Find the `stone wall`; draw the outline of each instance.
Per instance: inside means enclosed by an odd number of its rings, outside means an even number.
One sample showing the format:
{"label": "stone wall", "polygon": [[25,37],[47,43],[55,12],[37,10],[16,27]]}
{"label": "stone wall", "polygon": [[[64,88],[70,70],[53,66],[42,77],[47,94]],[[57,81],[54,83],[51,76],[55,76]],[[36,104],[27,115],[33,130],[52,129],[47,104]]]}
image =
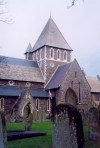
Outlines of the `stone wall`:
{"label": "stone wall", "polygon": [[[63,49],[53,48],[54,52],[54,57],[52,58],[50,58],[50,53],[51,47],[46,47],[46,84],[48,82],[56,70],[57,70],[58,66],[65,64],[68,62],[70,62],[71,58],[70,55],[70,51],[67,51],[67,59],[65,60],[63,59],[63,55],[66,50]],[[59,59],[57,59],[57,53],[58,49],[60,51],[60,55],[61,55]]]}
{"label": "stone wall", "polygon": [[[26,87],[27,85],[27,80],[26,82],[24,81],[8,80],[0,80],[0,85],[3,86],[1,85],[5,86],[3,85],[8,86],[13,86]],[[31,87],[38,88],[43,88],[44,86],[44,84],[43,83],[29,82]],[[10,81],[13,81],[14,82],[13,85],[9,84]]]}
{"label": "stone wall", "polygon": [[[40,116],[40,115],[42,116],[44,116],[44,115],[45,113],[45,118],[46,120],[46,116],[48,116],[50,112],[51,111],[47,110],[47,104],[48,100],[47,98],[43,99],[45,98],[34,98],[32,96],[31,100],[30,100],[23,98],[23,99],[16,97],[8,97],[10,96],[6,97],[8,96],[4,97],[4,108],[3,106],[5,114],[10,121],[10,117],[11,115],[11,120],[21,119],[18,117],[22,116],[23,109],[25,105],[27,105],[30,101],[32,108],[32,113],[35,114],[35,119],[34,118],[33,116],[33,120],[37,120],[36,119],[36,115],[38,120],[39,117],[41,121],[42,120]],[[38,99],[39,101],[39,107],[37,111],[36,104],[36,100]],[[44,117],[43,117],[43,119],[44,121]],[[17,114],[16,112],[17,110]]]}
{"label": "stone wall", "polygon": [[4,111],[6,115],[11,114],[11,110],[12,110],[14,105],[18,99],[18,97],[11,97],[9,96],[7,97],[8,96],[4,97]]}
{"label": "stone wall", "polygon": [[[78,101],[77,106],[78,109],[82,109],[86,110],[87,108],[88,101],[92,98],[91,97],[90,91],[91,89],[81,69],[76,61],[74,61],[72,65],[71,63],[71,65],[68,72],[67,73],[64,79],[56,93],[57,104],[65,103],[65,98],[67,90],[72,87],[71,83],[73,80],[73,88],[72,88],[76,94],[77,98]],[[80,99],[79,96],[79,81],[80,83]]]}
{"label": "stone wall", "polygon": [[[54,72],[56,68],[60,65],[64,64],[71,61],[71,51],[68,50],[68,51],[64,49],[60,49],[53,47],[54,53],[54,57],[52,58],[50,58],[50,51],[52,47],[46,46],[43,47],[37,50],[32,53],[31,53],[34,58],[32,59],[37,61],[39,66],[41,70],[43,75],[46,82],[47,84],[47,82],[50,78]],[[60,57],[61,58],[57,59],[57,53],[58,49],[60,52]],[[67,57],[65,61],[64,59],[64,52],[68,52],[66,53]]]}

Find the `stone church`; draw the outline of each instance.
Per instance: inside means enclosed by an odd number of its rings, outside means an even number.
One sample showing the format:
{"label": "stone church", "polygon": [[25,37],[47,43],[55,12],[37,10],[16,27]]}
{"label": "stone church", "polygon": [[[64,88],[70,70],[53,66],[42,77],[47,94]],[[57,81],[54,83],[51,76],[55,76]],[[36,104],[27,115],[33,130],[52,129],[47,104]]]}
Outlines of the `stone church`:
{"label": "stone church", "polygon": [[[55,100],[56,105],[63,103],[71,104],[79,110],[83,112],[88,109],[88,103],[91,99],[91,95],[92,87],[94,86],[90,85],[91,81],[90,79],[86,77],[84,73],[80,67],[76,59],[72,62],[71,57],[72,50],[53,20],[54,19],[50,18],[49,19],[38,39],[33,48],[29,42],[29,44],[25,53],[25,59],[21,59],[15,58],[10,57],[0,56],[0,108],[4,111],[6,115],[13,113],[11,112],[16,112],[18,116],[23,117],[26,106],[30,111],[32,113],[36,112],[43,111],[47,114],[51,113],[50,112],[51,106],[51,101]],[[100,78],[99,75],[97,81],[98,85],[97,88],[98,92],[94,91],[92,93],[95,97],[95,93],[98,97],[98,100],[100,100]]]}

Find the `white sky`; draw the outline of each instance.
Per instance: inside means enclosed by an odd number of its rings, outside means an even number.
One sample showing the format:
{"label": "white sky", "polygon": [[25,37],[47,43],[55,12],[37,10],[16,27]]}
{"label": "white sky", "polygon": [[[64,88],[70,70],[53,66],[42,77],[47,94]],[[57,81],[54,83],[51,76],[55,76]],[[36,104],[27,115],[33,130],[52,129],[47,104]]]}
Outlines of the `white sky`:
{"label": "white sky", "polygon": [[9,11],[7,14],[0,16],[0,18],[3,17],[12,18],[14,22],[13,24],[7,24],[0,22],[0,55],[10,56],[13,57],[24,58],[24,53],[26,49],[29,42],[30,42],[33,46],[45,25],[50,16],[50,12],[53,19],[62,33],[69,44],[72,47],[73,51],[72,57],[77,59],[77,60],[82,68],[83,68],[87,75],[96,76],[98,73],[100,76],[100,0],[85,0],[84,4],[81,0],[80,0],[75,4],[77,5],[69,9],[67,9],[68,3],[66,2],[71,0],[5,0],[9,3],[6,4],[6,8],[2,8],[5,10]]}

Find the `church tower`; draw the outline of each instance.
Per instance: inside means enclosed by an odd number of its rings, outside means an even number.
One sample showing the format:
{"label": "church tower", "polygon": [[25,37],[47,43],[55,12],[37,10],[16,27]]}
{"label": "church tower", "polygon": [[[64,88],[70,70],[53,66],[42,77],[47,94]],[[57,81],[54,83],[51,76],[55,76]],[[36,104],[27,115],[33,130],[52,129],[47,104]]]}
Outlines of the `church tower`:
{"label": "church tower", "polygon": [[28,56],[29,58],[27,59],[31,60],[33,60],[32,59],[37,61],[43,75],[45,82],[47,83],[58,67],[59,66],[63,64],[67,63],[71,61],[71,53],[72,49],[71,48],[68,44],[58,28],[55,23],[52,19],[51,17],[50,17],[47,23],[39,37],[32,50],[30,44],[25,54],[27,58]]}

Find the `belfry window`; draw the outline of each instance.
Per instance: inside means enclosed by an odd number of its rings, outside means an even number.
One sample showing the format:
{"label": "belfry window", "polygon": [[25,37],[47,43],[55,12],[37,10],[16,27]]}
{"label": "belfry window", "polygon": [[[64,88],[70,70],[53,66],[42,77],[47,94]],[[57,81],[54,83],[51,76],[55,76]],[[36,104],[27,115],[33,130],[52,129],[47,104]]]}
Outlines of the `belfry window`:
{"label": "belfry window", "polygon": [[36,60],[40,60],[38,59],[39,57],[39,52],[37,50],[36,55]]}
{"label": "belfry window", "polygon": [[34,61],[35,60],[34,55],[33,53],[32,57]]}
{"label": "belfry window", "polygon": [[54,58],[54,49],[52,47],[50,50],[50,58]]}
{"label": "belfry window", "polygon": [[40,48],[39,60],[40,59],[41,61],[42,57],[42,52]]}
{"label": "belfry window", "polygon": [[60,59],[60,51],[58,49],[57,54],[57,59]]}
{"label": "belfry window", "polygon": [[63,59],[66,60],[67,58],[67,52],[65,50],[63,54]]}
{"label": "belfry window", "polygon": [[40,59],[43,59],[44,57],[44,52],[41,48],[40,50]]}

